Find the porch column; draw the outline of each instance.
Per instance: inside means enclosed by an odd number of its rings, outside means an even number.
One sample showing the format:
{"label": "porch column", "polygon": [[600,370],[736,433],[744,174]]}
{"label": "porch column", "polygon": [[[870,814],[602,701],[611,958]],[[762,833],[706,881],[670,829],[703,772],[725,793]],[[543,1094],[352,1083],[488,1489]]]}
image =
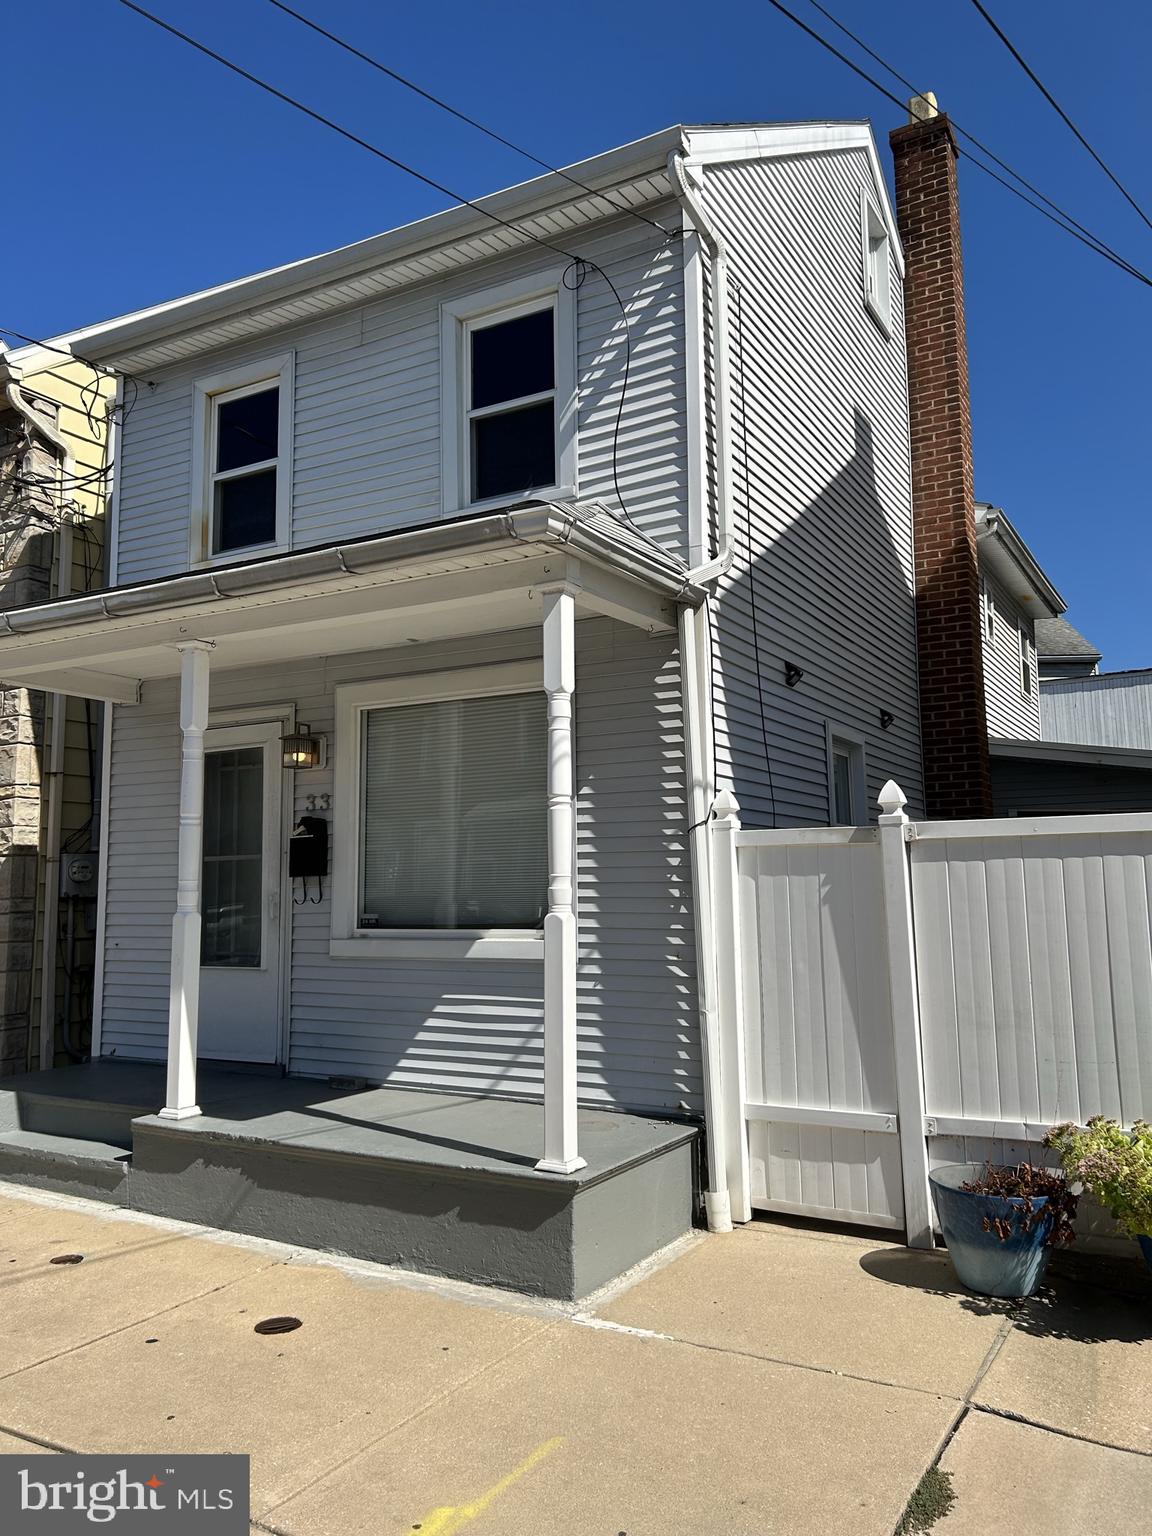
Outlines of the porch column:
{"label": "porch column", "polygon": [[173,922],[172,936],[166,1105],[158,1112],[163,1118],[180,1119],[200,1114],[196,1091],[197,1038],[201,943],[201,899],[204,780],[204,735],[208,722],[210,641],[190,641],[176,647],[181,654],[180,719],[182,741],[179,824],[177,907]]}
{"label": "porch column", "polygon": [[543,666],[548,718],[548,811],[549,909],[544,922],[544,1155],[536,1165],[539,1170],[569,1174],[585,1165],[577,1146],[577,968],[578,922],[575,907],[575,816],[573,702],[575,679],[574,585],[565,583],[543,590]]}

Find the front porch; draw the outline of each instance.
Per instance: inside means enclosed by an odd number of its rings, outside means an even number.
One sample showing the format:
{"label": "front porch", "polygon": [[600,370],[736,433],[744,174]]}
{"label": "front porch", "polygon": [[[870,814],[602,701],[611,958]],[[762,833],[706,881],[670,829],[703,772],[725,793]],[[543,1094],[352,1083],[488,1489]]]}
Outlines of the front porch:
{"label": "front porch", "polygon": [[350,1088],[261,1074],[202,1069],[198,1077],[202,1115],[175,1121],[157,1115],[165,1094],[165,1068],[159,1064],[103,1061],[0,1081],[0,1180],[102,1200],[136,1210],[440,1275],[563,1299],[584,1297],[690,1229],[696,1132],[692,1125],[587,1109],[579,1110],[578,1129],[585,1166],[572,1175],[550,1174],[536,1168],[543,1118],[543,1105],[393,1088]]}

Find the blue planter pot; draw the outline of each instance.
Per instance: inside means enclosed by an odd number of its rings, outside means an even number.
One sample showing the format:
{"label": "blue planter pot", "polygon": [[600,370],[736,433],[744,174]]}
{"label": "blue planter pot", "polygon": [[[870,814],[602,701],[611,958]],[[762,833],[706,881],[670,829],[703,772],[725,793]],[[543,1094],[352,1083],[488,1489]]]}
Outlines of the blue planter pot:
{"label": "blue planter pot", "polygon": [[1140,1235],[1136,1239],[1139,1245],[1144,1258],[1149,1268],[1152,1268],[1152,1236]]}
{"label": "blue planter pot", "polygon": [[[973,1193],[960,1187],[983,1176],[985,1163],[948,1165],[931,1172],[930,1179],[943,1236],[959,1280],[971,1291],[998,1298],[1021,1298],[1031,1295],[1042,1281],[1051,1251],[1045,1244],[1053,1220],[1043,1213],[1029,1232],[1022,1231],[1019,1216],[1024,1200]],[[984,1219],[1007,1218],[1013,1225],[1012,1235],[1003,1242],[994,1231],[984,1231]],[[1038,1195],[1032,1202],[1035,1211],[1043,1212],[1048,1198]]]}

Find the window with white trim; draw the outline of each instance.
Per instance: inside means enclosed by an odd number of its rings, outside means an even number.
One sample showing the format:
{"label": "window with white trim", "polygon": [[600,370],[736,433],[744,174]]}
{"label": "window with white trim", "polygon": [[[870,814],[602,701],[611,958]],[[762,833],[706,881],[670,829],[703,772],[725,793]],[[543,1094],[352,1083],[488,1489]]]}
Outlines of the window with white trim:
{"label": "window with white trim", "polygon": [[232,558],[244,551],[284,547],[288,542],[292,412],[292,358],[283,357],[197,381],[195,388],[196,411],[192,556],[194,563]]}
{"label": "window with white trim", "polygon": [[879,210],[865,191],[862,195],[862,244],[865,303],[887,335],[891,329],[891,258],[888,228]]}
{"label": "window with white trim", "polygon": [[985,622],[986,634],[989,641],[995,641],[995,605],[991,588],[987,580],[983,579],[981,583]]}
{"label": "window with white trim", "polygon": [[1021,693],[1027,697],[1031,697],[1034,691],[1036,667],[1034,646],[1025,624],[1021,622],[1019,626],[1020,680]]}
{"label": "window with white trim", "polygon": [[337,804],[345,809],[338,821],[332,939],[372,944],[392,937],[426,941],[464,937],[470,940],[537,939],[547,908],[547,718],[539,665],[518,663],[337,689]]}
{"label": "window with white trim", "polygon": [[827,742],[830,824],[836,826],[855,826],[867,822],[865,746],[863,738],[848,734],[840,734],[830,724],[827,728]]}
{"label": "window with white trim", "polygon": [[509,285],[442,308],[442,375],[444,403],[444,496],[447,510],[574,492],[574,410],[575,386],[574,297],[555,273],[543,288],[539,280]]}

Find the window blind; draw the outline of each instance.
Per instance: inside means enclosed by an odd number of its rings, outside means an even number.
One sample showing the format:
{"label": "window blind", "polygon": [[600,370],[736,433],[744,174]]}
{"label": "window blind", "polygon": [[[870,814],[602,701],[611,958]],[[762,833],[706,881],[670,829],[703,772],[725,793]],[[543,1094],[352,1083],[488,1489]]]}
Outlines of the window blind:
{"label": "window blind", "polygon": [[360,926],[364,928],[536,928],[542,923],[547,901],[547,743],[545,695],[531,692],[367,710],[362,717]]}

